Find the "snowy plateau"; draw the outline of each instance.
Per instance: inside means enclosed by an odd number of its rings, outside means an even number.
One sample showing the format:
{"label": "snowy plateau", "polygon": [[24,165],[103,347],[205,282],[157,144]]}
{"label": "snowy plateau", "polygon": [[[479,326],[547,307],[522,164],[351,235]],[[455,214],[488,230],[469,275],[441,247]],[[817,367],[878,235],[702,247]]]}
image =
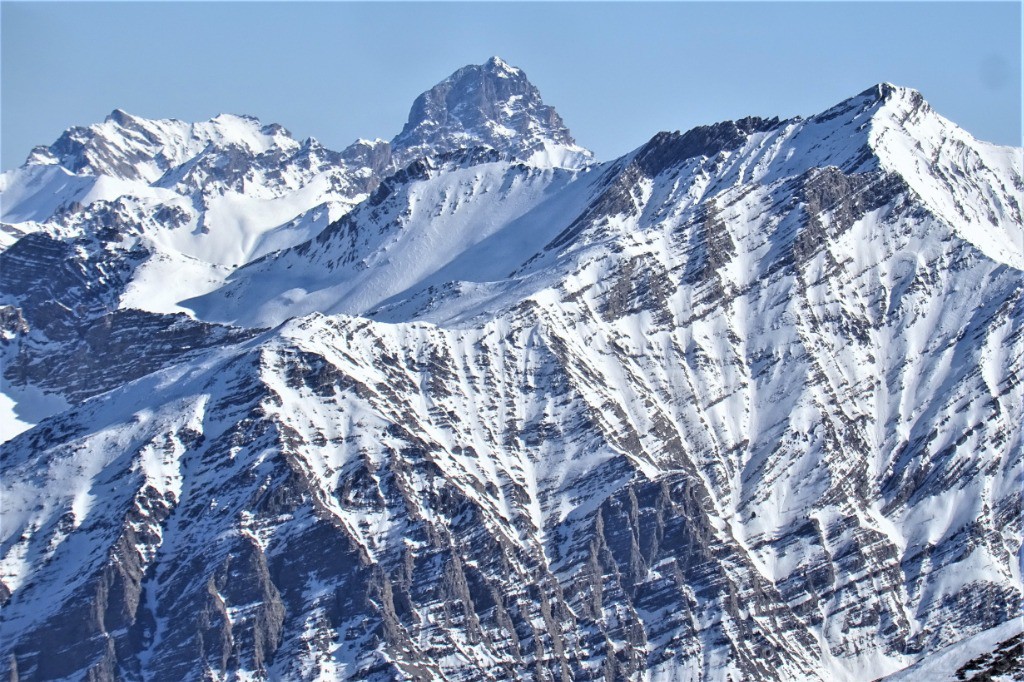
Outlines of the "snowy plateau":
{"label": "snowy plateau", "polygon": [[625,157],[599,163],[520,70],[494,58],[459,70],[415,100],[406,126],[390,140],[361,140],[339,152],[249,117],[222,115],[204,123],[142,119],[117,109],[102,123],[71,129],[0,177],[0,429],[0,668],[11,681],[498,680],[803,681],[1024,680],[1022,526],[1024,385],[1024,243],[1022,150],[982,143],[934,111],[918,92],[883,82],[806,119],[749,118],[657,135]]}

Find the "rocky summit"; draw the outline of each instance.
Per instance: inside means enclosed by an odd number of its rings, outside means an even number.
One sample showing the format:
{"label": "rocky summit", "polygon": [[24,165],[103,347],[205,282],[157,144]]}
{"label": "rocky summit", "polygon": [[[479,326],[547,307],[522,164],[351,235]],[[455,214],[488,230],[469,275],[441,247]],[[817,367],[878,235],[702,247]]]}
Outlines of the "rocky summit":
{"label": "rocky summit", "polygon": [[914,90],[881,83],[807,119],[747,118],[656,135],[623,158],[596,162],[518,68],[494,58],[459,70],[419,97],[399,135],[334,151],[252,118],[224,115],[203,123],[146,120],[116,110],[102,123],[72,129],[1,176],[0,339],[3,444],[0,448],[0,662],[10,680],[602,680],[726,681],[1021,680],[1024,367],[1024,241],[1022,151],[983,143],[941,116]]}

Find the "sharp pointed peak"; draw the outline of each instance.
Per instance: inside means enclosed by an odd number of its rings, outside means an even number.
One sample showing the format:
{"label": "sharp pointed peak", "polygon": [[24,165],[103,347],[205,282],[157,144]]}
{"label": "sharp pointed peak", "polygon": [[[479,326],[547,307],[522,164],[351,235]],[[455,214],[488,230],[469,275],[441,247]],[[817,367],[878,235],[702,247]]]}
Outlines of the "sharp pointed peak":
{"label": "sharp pointed peak", "polygon": [[880,82],[851,97],[846,98],[828,109],[814,116],[810,120],[820,122],[828,121],[841,116],[850,116],[859,117],[863,115],[874,117],[880,112],[887,110],[893,105],[903,108],[925,111],[931,109],[919,91],[908,87],[899,86],[889,82]]}
{"label": "sharp pointed peak", "polygon": [[123,109],[118,107],[110,112],[105,119],[106,122],[113,122],[122,125],[132,121],[136,120],[136,117],[130,114]]}
{"label": "sharp pointed peak", "polygon": [[488,80],[506,80],[516,82],[527,88],[533,87],[523,70],[518,67],[512,65],[496,54],[482,63],[476,63],[468,64],[457,69],[433,87],[437,88],[467,80],[477,81],[481,79]]}
{"label": "sharp pointed peak", "polygon": [[530,82],[522,70],[507,63],[500,56],[493,56],[482,64],[464,66],[415,99],[405,127],[391,142],[399,164],[427,154],[480,145],[490,147],[518,158],[532,158],[536,153],[564,147],[589,158],[589,152],[577,146],[561,118],[552,107],[544,103],[538,89]]}
{"label": "sharp pointed peak", "polygon": [[510,64],[504,60],[499,56],[496,55],[491,57],[483,64],[483,68],[493,71],[500,76],[503,75],[519,75],[523,73],[521,69]]}
{"label": "sharp pointed peak", "polygon": [[915,89],[894,84],[890,82],[880,82],[858,94],[856,97],[867,98],[877,101],[883,102],[891,100],[905,100],[923,102],[924,99],[920,92]]}

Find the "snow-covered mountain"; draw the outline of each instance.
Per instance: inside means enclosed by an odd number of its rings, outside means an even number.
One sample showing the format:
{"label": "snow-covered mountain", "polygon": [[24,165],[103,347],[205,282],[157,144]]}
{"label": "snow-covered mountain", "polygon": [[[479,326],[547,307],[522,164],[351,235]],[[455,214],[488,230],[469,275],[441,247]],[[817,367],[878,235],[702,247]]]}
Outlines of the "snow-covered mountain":
{"label": "snow-covered mountain", "polygon": [[[836,202],[844,192],[858,192],[855,214],[888,196],[871,198],[871,191],[893,194],[904,184],[914,199],[976,249],[1015,268],[1024,268],[1020,188],[1021,161],[1015,150],[983,145],[937,115],[915,91],[883,84],[808,120],[747,119],[696,129],[683,135],[659,133],[646,145],[622,159],[574,170],[540,167],[481,150],[438,155],[411,166],[391,178],[354,211],[309,242],[278,252],[232,274],[226,286],[189,305],[204,319],[273,326],[295,315],[317,311],[399,319],[409,316],[443,321],[467,314],[467,305],[492,313],[495,295],[512,305],[578,267],[580,255],[610,241],[616,242],[669,220],[682,223],[703,211],[717,211],[717,202],[738,191],[774,194],[773,201],[790,209],[807,200],[801,186],[816,182],[839,194],[814,199],[819,204]],[[474,295],[457,294],[441,309],[431,288],[446,286],[473,286]],[[919,167],[926,160],[936,167],[935,177],[920,178]],[[977,174],[957,177],[955,169],[965,164],[978,169]],[[744,205],[755,208],[764,195],[746,197]],[[750,285],[753,273],[737,278],[736,286]],[[745,228],[755,233],[765,227],[753,220]],[[429,298],[430,312],[409,307],[423,304]],[[914,143],[915,135],[926,140],[927,147]]]}
{"label": "snow-covered mountain", "polygon": [[[152,317],[156,326],[192,327],[191,312],[179,303],[220,287],[235,267],[313,238],[367,197],[384,178],[418,160],[428,147],[431,154],[459,153],[463,146],[487,146],[539,168],[575,167],[591,158],[591,153],[575,144],[554,109],[545,105],[523,72],[494,57],[482,66],[464,67],[417,99],[406,128],[390,142],[359,140],[338,153],[311,139],[297,141],[279,124],[264,125],[252,117],[223,115],[202,123],[142,119],[116,109],[103,123],[67,130],[52,146],[35,148],[23,166],[0,175],[0,247],[14,247],[0,255],[0,267],[11,273],[0,281],[0,315],[12,317],[0,355],[5,370],[0,385],[0,421],[5,438],[65,406],[69,393],[80,397],[107,390],[130,375],[117,374],[97,383],[84,368],[54,370],[53,356],[89,357],[89,365],[110,366],[103,341],[83,349],[81,339],[107,334],[114,316],[151,314],[177,317]],[[75,347],[54,351],[54,313]],[[139,366],[150,372],[155,366],[148,357]]]}
{"label": "snow-covered mountain", "polygon": [[[5,380],[16,396],[55,395],[60,412],[4,444],[0,544],[1,655],[14,679],[425,679],[872,680],[889,675],[1011,675],[1020,662],[1024,387],[1024,262],[1021,151],[981,143],[937,114],[916,91],[881,84],[808,119],[745,119],[656,136],[620,160],[594,163],[519,70],[494,59],[458,72],[416,100],[408,126],[390,143],[358,143],[315,172],[365,180],[340,219],[328,214],[322,229],[199,285],[169,286],[160,310],[135,305],[164,284],[141,268],[158,250],[137,235],[173,231],[175,199],[152,198],[150,224],[123,198],[64,206],[2,253]],[[78,158],[184,197],[214,195],[230,176],[250,178],[229,191],[264,198],[274,166],[217,175],[220,141],[144,177],[158,146],[185,149],[211,128],[184,126],[138,158],[127,144],[113,153],[81,131],[34,157],[81,177]],[[294,159],[286,134],[250,123],[264,138],[234,135],[230,148]]]}

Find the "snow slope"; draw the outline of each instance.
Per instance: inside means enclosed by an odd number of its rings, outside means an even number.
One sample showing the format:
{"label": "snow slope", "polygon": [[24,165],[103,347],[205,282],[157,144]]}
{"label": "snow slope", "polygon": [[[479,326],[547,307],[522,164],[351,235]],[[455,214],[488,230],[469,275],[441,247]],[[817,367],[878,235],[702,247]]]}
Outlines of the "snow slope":
{"label": "snow slope", "polygon": [[[927,680],[935,682],[955,682],[959,680],[969,680],[979,676],[984,672],[995,673],[990,679],[997,682],[1018,680],[1024,678],[1024,672],[1019,665],[1020,652],[1017,653],[1018,663],[1015,669],[1005,670],[1002,676],[990,670],[986,671],[984,665],[969,666],[974,661],[985,662],[991,653],[1010,648],[1007,644],[1013,642],[1018,645],[1024,640],[1020,635],[1024,630],[1024,620],[1020,616],[999,626],[965,639],[935,653],[918,663],[904,670],[885,678],[883,682],[910,682],[914,680]],[[962,677],[957,676],[962,671]]]}

